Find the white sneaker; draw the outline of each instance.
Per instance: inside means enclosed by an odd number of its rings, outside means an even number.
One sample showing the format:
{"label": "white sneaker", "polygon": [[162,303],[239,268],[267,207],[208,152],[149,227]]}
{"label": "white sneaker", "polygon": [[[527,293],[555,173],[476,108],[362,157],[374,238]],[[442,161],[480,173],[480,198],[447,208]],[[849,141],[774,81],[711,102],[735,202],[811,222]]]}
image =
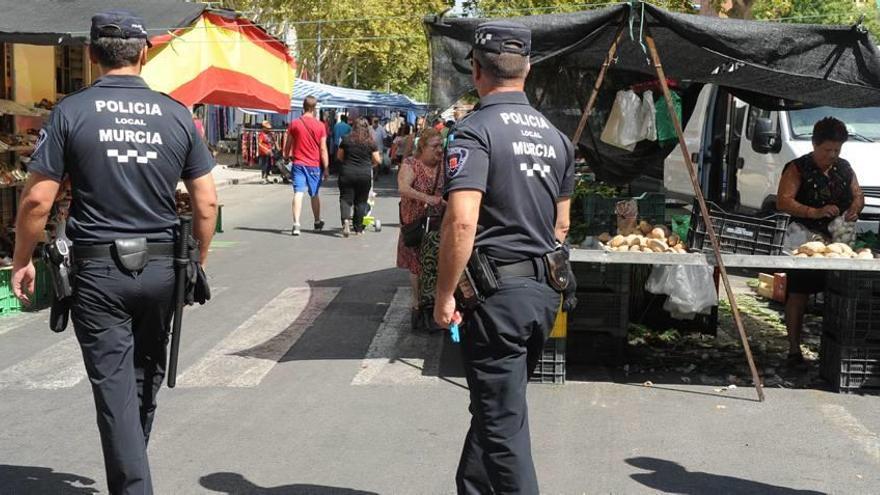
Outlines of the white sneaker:
{"label": "white sneaker", "polygon": [[294,236],[298,236],[301,234],[300,227],[299,225],[295,224],[294,224],[291,231],[291,235]]}
{"label": "white sneaker", "polygon": [[350,236],[351,232],[351,221],[349,220],[344,220],[343,224],[342,233],[343,237],[347,238]]}

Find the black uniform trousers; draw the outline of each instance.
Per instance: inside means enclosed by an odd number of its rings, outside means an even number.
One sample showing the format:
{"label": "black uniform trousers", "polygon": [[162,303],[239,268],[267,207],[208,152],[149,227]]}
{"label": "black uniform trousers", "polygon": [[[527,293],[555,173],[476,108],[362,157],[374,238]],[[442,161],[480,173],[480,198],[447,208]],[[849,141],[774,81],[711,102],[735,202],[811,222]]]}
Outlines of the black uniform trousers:
{"label": "black uniform trousers", "polygon": [[[338,183],[340,191],[340,208],[342,221],[348,220],[352,220],[352,226],[355,231],[359,232],[364,230],[363,220],[369,208],[368,202],[369,198],[369,193],[372,186],[372,179],[370,175],[364,174],[356,174],[352,175],[344,173],[340,175]],[[352,206],[354,209],[354,214],[352,219]]]}
{"label": "black uniform trousers", "polygon": [[156,407],[156,395],[164,378],[166,363],[166,348],[170,320],[173,314],[174,274],[173,257],[156,257],[139,273],[130,273],[111,259],[84,259],[76,262],[75,297],[72,307],[72,319],[93,391],[109,489],[110,494],[153,494],[146,448]]}
{"label": "black uniform trousers", "polygon": [[471,425],[466,437],[456,476],[458,494],[538,494],[538,483],[532,458],[526,397],[527,380],[538,361],[544,344],[554,324],[561,296],[545,282],[529,278],[512,277],[500,279],[500,289],[467,316],[462,338],[462,349],[470,399]]}

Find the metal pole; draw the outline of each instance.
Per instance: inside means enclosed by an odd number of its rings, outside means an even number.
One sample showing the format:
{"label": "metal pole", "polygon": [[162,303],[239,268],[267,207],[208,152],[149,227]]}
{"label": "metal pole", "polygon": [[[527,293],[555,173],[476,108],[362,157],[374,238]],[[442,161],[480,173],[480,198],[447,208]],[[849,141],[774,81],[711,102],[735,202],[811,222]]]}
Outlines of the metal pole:
{"label": "metal pole", "polygon": [[619,43],[624,30],[624,22],[621,22],[605,60],[601,68],[590,97],[583,113],[576,131],[572,139],[572,143],[577,146],[588,121],[588,119],[594,108],[597,97],[605,78],[608,67],[613,63]]}
{"label": "metal pole", "polygon": [[736,300],[728,278],[727,272],[722,259],[719,242],[709,215],[705,200],[699,185],[694,165],[692,161],[684,139],[681,124],[675,111],[664,70],[652,35],[648,32],[646,36],[646,42],[652,59],[667,103],[667,107],[678,137],[680,146],[700,209],[700,213],[707,228],[717,264],[730,304],[734,319],[745,353],[755,386],[759,401],[764,401],[763,387],[758,374]]}
{"label": "metal pole", "polygon": [[356,89],[358,85],[358,62],[356,58],[354,61],[354,76],[353,87]]}

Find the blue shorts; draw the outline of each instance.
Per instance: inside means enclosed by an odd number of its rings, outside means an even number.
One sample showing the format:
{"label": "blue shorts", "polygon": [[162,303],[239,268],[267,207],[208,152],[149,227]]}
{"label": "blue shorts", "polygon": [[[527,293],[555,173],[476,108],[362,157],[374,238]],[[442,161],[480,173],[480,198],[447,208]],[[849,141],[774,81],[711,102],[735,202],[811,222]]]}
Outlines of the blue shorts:
{"label": "blue shorts", "polygon": [[310,197],[314,197],[318,195],[322,181],[322,167],[311,167],[300,164],[294,164],[292,172],[292,183],[294,192],[308,192]]}

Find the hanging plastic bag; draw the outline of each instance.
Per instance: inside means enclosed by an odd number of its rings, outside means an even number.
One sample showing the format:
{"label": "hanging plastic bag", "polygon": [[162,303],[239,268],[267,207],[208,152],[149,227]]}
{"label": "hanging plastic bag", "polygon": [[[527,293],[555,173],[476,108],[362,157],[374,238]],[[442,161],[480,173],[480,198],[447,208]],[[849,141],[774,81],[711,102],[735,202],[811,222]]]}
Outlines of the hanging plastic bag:
{"label": "hanging plastic bag", "polygon": [[657,141],[656,114],[656,110],[652,91],[647,90],[643,92],[641,103],[639,108],[640,134],[641,140]]}
{"label": "hanging plastic bag", "polygon": [[610,145],[626,149],[628,149],[621,144],[619,136],[619,131],[622,119],[622,109],[623,91],[619,91],[616,95],[614,102],[604,129],[600,137],[601,141]]}
{"label": "hanging plastic bag", "polygon": [[[661,96],[657,101],[655,105],[657,140],[662,143],[668,141],[677,141],[678,137],[671,117],[669,113],[665,97]],[[679,121],[681,124],[682,112],[682,105],[680,96],[676,93],[672,91],[672,102]]]}
{"label": "hanging plastic bag", "polygon": [[631,91],[618,91],[607,122],[600,139],[607,144],[630,151],[635,150],[635,144],[640,140],[638,135],[639,131],[638,115],[640,103],[637,95]]}
{"label": "hanging plastic bag", "polygon": [[712,276],[712,271],[711,267],[683,265],[666,265],[662,266],[655,266],[646,284],[646,290],[651,293],[668,295],[664,308],[676,319],[693,319],[696,314],[708,314],[712,308],[718,304],[717,291]]}
{"label": "hanging plastic bag", "polygon": [[628,90],[624,92],[622,103],[622,118],[620,132],[620,137],[621,143],[629,149],[634,149],[635,145],[643,139],[642,134],[642,125],[640,119],[641,100],[633,91]]}

